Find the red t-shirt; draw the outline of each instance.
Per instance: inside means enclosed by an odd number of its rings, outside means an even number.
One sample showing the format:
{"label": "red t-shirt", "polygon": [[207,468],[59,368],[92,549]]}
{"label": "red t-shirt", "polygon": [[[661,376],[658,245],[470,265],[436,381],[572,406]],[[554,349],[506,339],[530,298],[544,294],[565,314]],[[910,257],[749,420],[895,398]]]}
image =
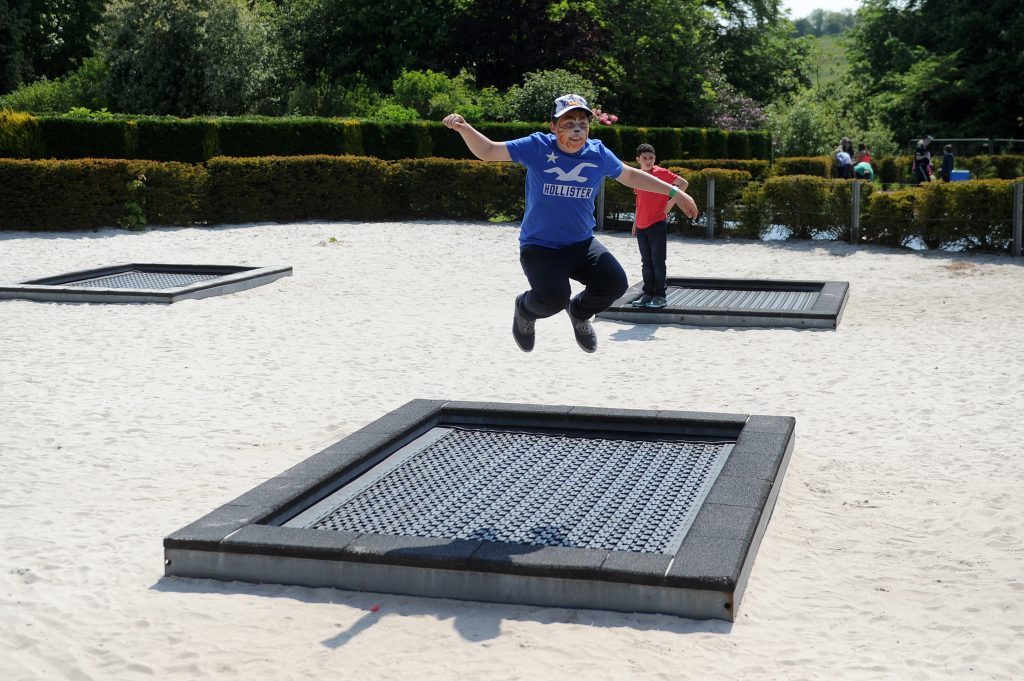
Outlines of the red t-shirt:
{"label": "red t-shirt", "polygon": [[[669,199],[667,195],[638,189],[634,189],[636,200],[635,221],[638,229],[644,229],[656,223],[666,219],[666,208]],[[655,165],[650,173],[657,178],[671,184],[679,177],[667,169]]]}

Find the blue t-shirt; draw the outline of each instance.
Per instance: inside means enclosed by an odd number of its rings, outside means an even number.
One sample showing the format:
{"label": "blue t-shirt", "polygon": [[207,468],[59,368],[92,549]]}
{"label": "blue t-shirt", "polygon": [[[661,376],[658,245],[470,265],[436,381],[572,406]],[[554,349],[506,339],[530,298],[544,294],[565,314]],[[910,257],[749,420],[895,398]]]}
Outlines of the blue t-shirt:
{"label": "blue t-shirt", "polygon": [[526,208],[520,231],[520,244],[559,248],[591,239],[596,222],[594,214],[595,198],[605,176],[616,178],[621,174],[623,166],[620,160],[598,140],[588,139],[584,147],[573,155],[558,149],[555,134],[538,132],[526,137],[506,142],[512,160],[526,167],[527,173],[525,188]]}

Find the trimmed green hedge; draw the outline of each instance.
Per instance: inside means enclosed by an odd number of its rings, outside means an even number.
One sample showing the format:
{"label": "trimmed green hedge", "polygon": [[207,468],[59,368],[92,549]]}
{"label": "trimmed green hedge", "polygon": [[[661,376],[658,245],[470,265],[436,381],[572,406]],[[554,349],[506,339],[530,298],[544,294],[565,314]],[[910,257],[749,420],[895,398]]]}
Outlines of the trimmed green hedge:
{"label": "trimmed green hedge", "polygon": [[659,160],[658,164],[664,167],[684,167],[694,171],[712,168],[719,169],[740,170],[749,173],[754,180],[763,180],[767,178],[771,170],[771,165],[769,161],[762,160],[720,159],[698,159],[681,159]]}
{"label": "trimmed green hedge", "polygon": [[205,192],[206,168],[187,164],[98,159],[37,161],[0,159],[0,229],[52,230],[85,229],[117,225],[131,212],[128,203],[135,198],[128,185],[135,179],[144,183],[144,209],[148,223],[186,225],[198,221]]}
{"label": "trimmed green hedge", "polygon": [[[322,154],[371,156],[387,160],[430,157],[467,158],[471,157],[459,135],[438,122],[389,123],[366,120],[302,117],[202,117],[183,119],[170,117],[121,115],[98,118],[64,115],[35,116],[0,110],[0,158],[133,158],[197,163],[222,155],[241,157],[311,155]],[[694,128],[637,128],[595,125],[591,133],[621,157],[633,159],[638,143],[652,142],[664,158],[770,158],[770,135],[762,131],[729,131]],[[526,123],[480,123],[475,126],[493,140],[509,140],[547,129],[546,125]]]}
{"label": "trimmed green hedge", "polygon": [[[432,158],[392,161],[368,157],[318,155],[314,156],[240,158],[216,157],[205,164],[120,160],[42,160],[0,159],[0,229],[54,230],[85,229],[130,224],[133,210],[140,210],[146,224],[236,223],[257,221],[423,219],[485,219],[497,216],[519,219],[523,213],[523,168],[514,164]],[[860,237],[866,242],[904,246],[917,237],[931,246],[1007,251],[1012,236],[1013,180],[982,180],[970,182],[932,183],[924,187],[887,192],[863,182]],[[852,182],[812,176],[775,176],[759,182],[743,170],[713,169],[693,170],[673,167],[691,182],[689,192],[704,212],[706,178],[716,179],[716,223],[724,234],[757,238],[782,225],[794,237],[849,238]],[[605,197],[606,225],[628,229],[635,202],[631,189],[609,180]],[[674,213],[680,232],[703,236],[703,218],[693,223]]]}

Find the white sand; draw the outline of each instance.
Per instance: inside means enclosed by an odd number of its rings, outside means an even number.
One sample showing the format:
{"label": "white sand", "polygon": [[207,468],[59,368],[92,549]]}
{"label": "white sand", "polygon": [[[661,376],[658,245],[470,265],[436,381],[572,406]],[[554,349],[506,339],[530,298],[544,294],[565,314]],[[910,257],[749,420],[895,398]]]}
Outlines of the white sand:
{"label": "white sand", "polygon": [[[444,223],[320,223],[120,232],[0,235],[0,279],[3,283],[126,261],[291,265],[295,275],[242,293],[170,305],[78,305],[0,301],[0,679],[731,679],[1024,679],[1024,260],[1006,257],[919,253],[833,243],[669,242],[669,275],[849,280],[851,296],[838,331],[706,329],[596,322],[601,348],[592,356],[577,349],[564,314],[538,323],[537,350],[525,356],[510,335],[513,297],[526,286],[518,263],[515,225]],[[414,397],[791,415],[797,419],[797,446],[734,624],[662,616],[511,606],[330,590],[163,578],[162,538]],[[638,282],[639,258],[628,234],[600,236]]]}

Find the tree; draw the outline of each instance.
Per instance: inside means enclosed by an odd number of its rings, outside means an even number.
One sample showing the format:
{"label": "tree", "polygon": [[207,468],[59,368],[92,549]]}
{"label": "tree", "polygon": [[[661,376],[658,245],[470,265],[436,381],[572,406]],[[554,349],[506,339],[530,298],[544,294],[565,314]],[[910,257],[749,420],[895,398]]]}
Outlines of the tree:
{"label": "tree", "polygon": [[943,137],[1017,137],[1024,133],[1024,84],[1016,75],[1024,69],[1024,19],[1019,0],[991,0],[985,4],[964,0],[898,2],[894,0],[864,0],[849,50],[854,78],[859,88],[861,101],[868,103],[904,142],[928,132]]}
{"label": "tree", "polygon": [[113,0],[104,16],[101,32],[103,51],[109,70],[109,92],[115,109],[135,113],[179,115],[236,114],[273,109],[279,105],[281,60],[268,8],[261,2],[250,3],[245,0]]}
{"label": "tree", "polygon": [[504,89],[520,81],[525,73],[558,68],[564,68],[575,71],[585,71],[598,57],[609,32],[605,27],[595,3],[569,3],[558,0],[474,0],[455,18],[449,40],[448,53],[455,57],[454,63],[472,67],[481,83]]}
{"label": "tree", "polygon": [[377,3],[358,0],[293,0],[282,5],[280,20],[283,43],[291,61],[295,77],[301,82],[312,83],[322,79],[332,82],[343,82],[361,73],[372,86],[384,91],[403,70],[429,68],[438,70],[447,41],[454,0],[381,0]]}
{"label": "tree", "polygon": [[0,94],[10,92],[23,82],[24,78],[31,73],[30,62],[26,56],[24,43],[28,22],[26,18],[27,2],[23,0],[1,0],[0,5]]}
{"label": "tree", "polygon": [[21,84],[42,77],[52,79],[64,76],[79,66],[93,51],[92,43],[103,9],[103,0],[0,0],[0,93],[9,92]]}

